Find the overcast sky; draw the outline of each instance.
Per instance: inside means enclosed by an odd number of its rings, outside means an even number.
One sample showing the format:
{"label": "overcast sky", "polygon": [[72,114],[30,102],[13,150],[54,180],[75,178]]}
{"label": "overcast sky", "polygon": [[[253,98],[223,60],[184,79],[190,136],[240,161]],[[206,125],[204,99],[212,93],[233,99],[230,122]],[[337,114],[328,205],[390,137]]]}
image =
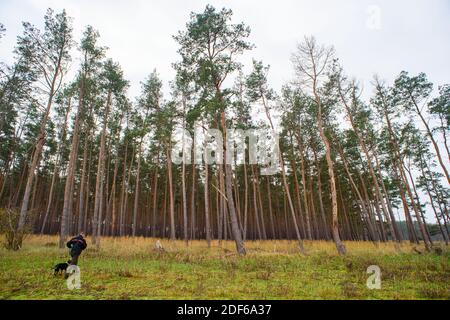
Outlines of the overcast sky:
{"label": "overcast sky", "polygon": [[[250,39],[257,47],[243,57],[243,61],[248,67],[253,57],[271,65],[269,80],[273,88],[279,92],[282,85],[292,79],[291,55],[297,44],[306,35],[314,35],[320,43],[335,46],[336,51],[347,73],[363,83],[366,97],[371,93],[370,81],[375,73],[390,83],[403,69],[412,73],[425,72],[436,87],[450,81],[450,0],[398,0],[394,1],[364,0],[318,0],[314,1],[292,0],[263,1],[253,0],[204,1],[200,0],[127,0],[0,0],[0,21],[7,29],[6,36],[0,41],[0,61],[10,63],[14,60],[12,52],[17,37],[22,31],[22,21],[28,21],[43,29],[43,17],[47,8],[51,7],[59,12],[64,8],[74,19],[75,40],[79,41],[86,26],[91,25],[101,33],[101,44],[110,47],[106,55],[120,63],[131,86],[128,94],[132,99],[139,94],[141,81],[156,67],[165,84],[166,97],[168,93],[168,82],[174,78],[172,63],[178,60],[177,50],[178,46],[172,38],[179,30],[183,30],[191,12],[201,12],[208,2],[219,8],[225,6],[233,10],[235,22],[244,22],[252,28]],[[79,62],[79,57],[75,53],[73,61],[72,76]],[[434,217],[428,212],[427,216],[433,221]]]}
{"label": "overcast sky", "polygon": [[[157,69],[166,85],[173,77],[172,63],[178,59],[177,45],[171,37],[184,27],[191,11],[200,12],[208,2],[219,8],[225,6],[233,10],[235,22],[244,22],[252,28],[251,41],[257,46],[243,58],[250,64],[252,58],[260,59],[271,65],[270,82],[277,91],[292,77],[290,57],[297,43],[306,35],[314,35],[320,43],[334,45],[347,73],[364,82],[366,93],[371,90],[369,82],[375,72],[390,82],[402,69],[413,73],[426,72],[431,80],[437,85],[449,82],[450,66],[450,0],[417,0],[375,1],[356,0],[336,1],[332,0],[312,1],[288,0],[267,1],[257,0],[231,0],[226,1],[180,0],[127,0],[0,0],[0,20],[8,30],[0,45],[0,60],[10,62],[17,35],[22,32],[21,21],[28,21],[42,28],[45,11],[49,6],[58,11],[64,8],[74,19],[75,38],[78,42],[86,25],[92,25],[101,33],[101,44],[110,47],[107,55],[120,63],[124,70],[126,78],[131,81],[130,96],[134,97],[139,93],[140,83],[153,69]],[[76,57],[73,62],[74,66],[80,61]]]}

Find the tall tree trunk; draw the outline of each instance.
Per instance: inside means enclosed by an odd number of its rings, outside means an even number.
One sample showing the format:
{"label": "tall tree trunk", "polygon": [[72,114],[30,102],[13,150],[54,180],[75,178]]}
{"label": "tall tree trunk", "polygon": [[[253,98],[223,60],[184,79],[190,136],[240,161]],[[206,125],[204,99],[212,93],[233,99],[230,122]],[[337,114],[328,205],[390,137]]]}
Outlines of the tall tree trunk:
{"label": "tall tree trunk", "polygon": [[[228,148],[227,143],[227,133],[225,117],[225,112],[221,111],[221,121],[223,133],[223,154],[225,166],[225,186],[227,199],[226,201],[228,205],[228,210],[230,217],[232,233],[235,241],[236,245],[237,252],[241,255],[245,255],[246,251],[239,226],[237,218],[236,209],[233,197],[232,186],[232,169],[231,164],[227,163],[228,161],[227,152]],[[219,94],[220,98],[222,98],[221,92]]]}
{"label": "tall tree trunk", "polygon": [[440,114],[439,117],[441,125],[442,134],[444,143],[444,146],[447,152],[448,159],[450,162],[450,148],[449,148],[447,136],[446,131],[446,127],[444,124],[444,120],[442,114]]}
{"label": "tall tree trunk", "polygon": [[108,93],[105,112],[104,113],[103,123],[103,127],[100,140],[100,147],[98,160],[97,167],[97,171],[95,192],[94,211],[93,216],[92,231],[93,237],[92,241],[98,248],[100,235],[98,232],[99,226],[101,223],[100,219],[101,211],[101,201],[103,197],[104,166],[105,164],[105,144],[108,119],[111,101],[112,92],[110,90]]}
{"label": "tall tree trunk", "polygon": [[84,145],[83,157],[81,177],[80,181],[79,208],[79,214],[80,218],[78,221],[78,232],[86,231],[84,226],[85,222],[84,217],[85,208],[86,186],[86,182],[87,172],[86,172],[88,156],[88,152],[90,144],[91,134],[92,136],[92,130],[89,130],[88,136],[85,140]]}
{"label": "tall tree trunk", "polygon": [[323,127],[322,110],[322,105],[321,100],[317,92],[316,83],[317,79],[314,77],[313,86],[313,90],[315,101],[317,105],[318,109],[318,114],[317,119],[319,130],[320,136],[322,141],[325,146],[325,154],[327,163],[330,182],[331,195],[332,203],[332,233],[333,237],[337,250],[340,255],[345,255],[346,249],[340,238],[339,231],[338,213],[337,194],[335,178],[333,161],[331,155],[331,149],[329,141],[326,135]]}
{"label": "tall tree trunk", "polygon": [[[412,206],[414,210],[423,238],[426,250],[430,251],[432,245],[429,240],[424,226],[421,220],[421,217],[417,207],[410,187],[401,163],[397,163],[397,167],[400,174],[400,176],[403,181],[408,195],[411,201]],[[383,107],[383,115],[386,121],[388,129],[390,139],[394,149],[395,156],[398,162],[403,162],[400,152],[399,146],[394,132],[391,123],[389,116],[386,110],[387,106],[384,95],[379,84],[377,84],[377,90],[381,95]]]}
{"label": "tall tree trunk", "polygon": [[139,196],[140,188],[139,190],[140,180],[141,163],[142,143],[142,139],[138,147],[137,162],[136,183],[135,188],[135,192],[134,205],[133,212],[132,233],[132,237],[136,236],[137,216],[138,216]]}
{"label": "tall tree trunk", "polygon": [[[123,237],[123,232],[124,208],[125,196],[126,188],[127,172],[127,168],[128,146],[128,142],[126,142],[125,147],[123,166],[122,173],[122,179],[120,195],[119,206],[120,211],[119,212],[119,235]],[[131,169],[131,164],[130,167]]]}
{"label": "tall tree trunk", "polygon": [[428,173],[428,177],[429,181],[431,181],[432,188],[434,189],[438,204],[439,208],[440,208],[441,216],[443,219],[445,228],[444,229],[446,232],[449,239],[450,241],[450,237],[446,221],[446,215],[448,220],[449,215],[446,203],[446,201],[442,196],[440,189],[436,184],[435,181],[431,175],[430,170],[427,163],[422,158],[421,161],[422,165],[425,165],[426,171]]}
{"label": "tall tree trunk", "polygon": [[[309,187],[310,201],[309,200],[310,206],[309,211],[311,216],[313,229],[312,239],[317,240],[318,240],[320,236],[319,233],[319,227],[318,225],[316,212],[314,203],[313,184],[313,178],[311,174],[309,177]],[[327,226],[325,216],[321,217],[323,218],[322,222],[323,222],[325,229]]]}
{"label": "tall tree trunk", "polygon": [[389,197],[385,184],[381,175],[381,170],[378,158],[376,152],[377,151],[373,151],[373,155],[375,160],[376,169],[379,173],[381,180],[380,179],[382,190],[382,191],[386,200],[387,207],[389,212],[389,216],[390,216],[393,229],[396,235],[397,241],[400,242],[404,239],[403,238],[398,228]]}
{"label": "tall tree trunk", "polygon": [[23,231],[26,221],[31,193],[32,186],[35,173],[41,155],[45,140],[45,135],[46,127],[50,114],[51,109],[57,86],[56,83],[61,71],[61,66],[63,54],[63,48],[59,49],[59,53],[52,77],[46,108],[46,110],[41,121],[39,132],[35,146],[33,154],[31,163],[29,167],[27,180],[23,197],[17,229],[19,233]]}
{"label": "tall tree trunk", "polygon": [[448,171],[442,159],[440,151],[437,143],[433,136],[433,135],[430,128],[421,111],[415,99],[412,95],[413,94],[409,93],[410,98],[413,103],[416,112],[419,116],[426,129],[427,134],[429,137],[431,141],[437,156],[439,162],[447,179],[448,184],[450,184],[450,176]]}
{"label": "tall tree trunk", "polygon": [[261,240],[262,238],[262,234],[260,222],[259,217],[259,211],[257,199],[257,193],[256,180],[254,167],[253,163],[251,166],[253,179],[252,177],[253,195],[254,215],[255,217],[256,229],[258,233],[258,240]]}
{"label": "tall tree trunk", "polygon": [[59,176],[60,169],[59,171],[60,163],[62,160],[62,152],[63,146],[66,136],[67,124],[68,116],[70,112],[71,108],[70,99],[67,107],[64,120],[64,123],[61,135],[61,140],[57,148],[57,156],[52,177],[51,185],[48,198],[46,211],[44,217],[41,228],[41,234],[43,234],[44,230],[50,211],[52,205],[55,185],[58,174]]}
{"label": "tall tree trunk", "polygon": [[90,186],[91,168],[92,150],[89,151],[88,166],[86,182],[85,201],[86,202],[85,207],[83,222],[83,229],[86,233],[88,230],[88,223],[91,221],[88,221],[88,215],[90,207],[89,208],[90,200]]}
{"label": "tall tree trunk", "polygon": [[195,157],[196,159],[195,147],[196,145],[194,140],[193,154],[192,161],[192,172],[191,176],[192,180],[191,191],[191,203],[190,201],[191,207],[191,238],[192,240],[196,239],[196,232],[197,228],[196,221],[196,205],[195,201],[196,189],[196,184],[197,180],[196,176],[196,172]]}
{"label": "tall tree trunk", "polygon": [[58,168],[59,156],[58,154],[55,164],[54,170],[52,175],[52,179],[47,202],[47,205],[43,220],[41,227],[40,234],[42,235],[44,232],[45,228],[52,205],[55,185],[57,176],[59,172]]}
{"label": "tall tree trunk", "polygon": [[269,214],[271,229],[271,239],[276,239],[277,236],[275,232],[275,228],[273,215],[272,204],[271,188],[270,177],[268,176],[266,177],[267,189],[268,194],[267,196],[268,200]]}
{"label": "tall tree trunk", "polygon": [[171,145],[169,141],[166,145],[167,168],[168,175],[169,195],[169,203],[170,225],[170,238],[172,241],[176,240],[175,225],[174,199],[173,189],[172,170],[171,149]]}
{"label": "tall tree trunk", "polygon": [[393,168],[394,178],[397,182],[397,186],[399,191],[402,202],[402,205],[404,210],[407,227],[408,235],[408,239],[409,239],[411,243],[419,243],[412,218],[406,198],[406,196],[402,183],[401,179],[399,176],[397,167],[396,163],[393,162]]}
{"label": "tall tree trunk", "polygon": [[257,170],[255,170],[255,174],[257,191],[258,199],[260,210],[261,224],[262,228],[262,232],[263,240],[267,240],[267,234],[265,225],[263,205],[262,200],[260,188],[260,184]]}
{"label": "tall tree trunk", "polygon": [[224,237],[223,231],[224,227],[223,228],[224,224],[225,206],[227,205],[225,202],[226,197],[225,194],[225,185],[224,187],[225,182],[224,180],[223,165],[219,163],[220,164],[217,164],[218,169],[217,172],[217,180],[218,184],[217,195],[218,196],[217,201],[217,207],[218,205],[217,211],[218,217],[217,221],[218,227],[218,237],[219,243],[221,242]]}
{"label": "tall tree trunk", "polygon": [[[425,181],[425,185],[426,191],[428,196],[434,213],[441,233],[446,244],[447,246],[448,244],[448,232],[444,232],[437,210],[435,206],[435,202],[432,196],[429,184],[428,185],[428,180]],[[423,177],[427,177],[426,176],[424,169],[423,160],[421,156],[420,167]]]}
{"label": "tall tree trunk", "polygon": [[75,120],[74,128],[71,147],[67,172],[67,176],[66,181],[64,192],[64,201],[62,214],[61,221],[61,225],[59,245],[60,248],[64,248],[65,244],[66,238],[69,232],[68,223],[70,225],[72,208],[73,204],[71,200],[73,199],[74,179],[76,168],[76,163],[78,154],[79,140],[80,123],[83,111],[83,107],[81,102],[83,98],[80,91],[80,102]]}
{"label": "tall tree trunk", "polygon": [[[375,191],[376,197],[379,201],[381,205],[382,210],[388,222],[390,227],[392,236],[394,241],[401,241],[397,237],[394,226],[391,222],[391,219],[395,224],[395,219],[392,215],[390,220],[387,219],[390,213],[385,204],[384,199],[382,196],[381,191],[375,171],[372,164],[372,160],[370,156],[365,142],[361,135],[358,127],[355,123],[352,113],[345,97],[344,96],[340,83],[339,82],[338,88],[341,100],[342,101],[346,111],[346,113],[361,148],[365,156],[367,165],[374,184]],[[397,251],[399,248],[397,245],[396,247]]]}
{"label": "tall tree trunk", "polygon": [[247,170],[246,161],[244,158],[244,166],[243,164],[244,170],[244,217],[243,236],[243,241],[245,241],[247,237],[248,223],[248,179]]}
{"label": "tall tree trunk", "polygon": [[[182,146],[182,197],[183,221],[184,241],[186,246],[188,246],[189,237],[188,236],[188,213],[187,206],[186,181],[186,168],[185,145],[185,117],[183,117],[183,123]],[[185,110],[185,101],[183,97],[183,114]]]}
{"label": "tall tree trunk", "polygon": [[358,199],[359,199],[363,214],[364,215],[368,230],[371,236],[373,241],[378,242],[379,240],[378,234],[374,229],[373,224],[371,219],[365,202],[358,188],[358,187],[353,179],[349,168],[347,159],[338,141],[337,142],[337,147],[344,165],[344,168],[346,172],[352,187],[356,194]]}
{"label": "tall tree trunk", "polygon": [[[331,235],[330,235],[326,218],[324,208],[322,196],[322,190],[321,169],[321,165],[319,161],[318,160],[317,154],[314,148],[311,149],[313,149],[314,159],[315,162],[317,167],[317,180],[318,190],[319,204],[321,215],[322,220],[324,227],[325,234],[326,240],[330,240],[331,239]],[[313,193],[313,189],[311,187],[311,194]],[[313,205],[313,203],[310,204]]]}
{"label": "tall tree trunk", "polygon": [[[300,232],[298,225],[294,207],[292,199],[290,194],[289,187],[287,181],[284,162],[279,144],[277,144],[277,150],[278,156],[280,163],[282,175],[282,178],[284,189],[289,206],[296,234],[300,252],[305,255],[305,251],[302,238]],[[264,109],[265,109],[266,116],[269,122],[272,132],[275,132],[274,126],[271,117],[268,106],[264,97],[262,95]]]}
{"label": "tall tree trunk", "polygon": [[404,163],[404,168],[408,174],[415,197],[416,201],[418,205],[418,208],[421,218],[422,221],[427,234],[427,236],[431,244],[432,244],[432,242],[430,234],[426,224],[426,220],[424,215],[420,201],[420,200],[415,184],[414,179],[412,176],[411,171],[410,164],[409,162],[407,167]]}
{"label": "tall tree trunk", "polygon": [[205,165],[204,170],[205,174],[204,195],[205,215],[205,228],[207,244],[209,249],[211,246],[211,229],[209,205],[209,180],[208,165],[205,160]]}
{"label": "tall tree trunk", "polygon": [[160,149],[160,145],[158,145],[157,152],[157,159],[155,168],[154,179],[153,195],[152,220],[152,234],[151,232],[152,237],[156,237],[156,214],[158,203],[157,198],[158,200],[158,175],[159,161]]}
{"label": "tall tree trunk", "polygon": [[[300,190],[298,180],[297,173],[297,169],[295,163],[295,159],[291,159],[291,163],[293,174],[294,185],[296,194],[298,209],[299,207],[299,215],[301,223],[300,226],[301,226],[300,230],[303,231],[303,235],[305,235],[308,240],[312,240],[311,228],[310,221],[310,216],[308,208],[308,203],[309,202],[305,201],[305,210],[303,213],[301,202]],[[306,233],[303,227],[303,221],[302,219],[303,215],[306,219]],[[305,196],[307,188],[304,188],[303,192]]]}
{"label": "tall tree trunk", "polygon": [[[299,130],[297,130],[295,136],[298,143],[299,148],[300,160],[301,176],[303,188],[303,193],[305,208],[305,216],[307,219],[306,224],[308,227],[309,223],[309,219],[308,208],[309,208],[307,192],[306,181],[305,157],[304,155],[305,149],[301,138]],[[310,190],[311,194],[314,190]]]}
{"label": "tall tree trunk", "polygon": [[[107,206],[107,216],[105,226],[106,227],[105,231],[105,235],[114,235],[114,230],[116,218],[116,190],[117,180],[119,165],[119,158],[120,154],[119,147],[117,149],[114,161],[114,168],[112,184],[110,193]],[[118,146],[120,144],[120,129],[118,129],[116,134],[115,141]],[[122,124],[122,118],[121,116],[120,124]],[[109,225],[110,221],[112,223]]]}

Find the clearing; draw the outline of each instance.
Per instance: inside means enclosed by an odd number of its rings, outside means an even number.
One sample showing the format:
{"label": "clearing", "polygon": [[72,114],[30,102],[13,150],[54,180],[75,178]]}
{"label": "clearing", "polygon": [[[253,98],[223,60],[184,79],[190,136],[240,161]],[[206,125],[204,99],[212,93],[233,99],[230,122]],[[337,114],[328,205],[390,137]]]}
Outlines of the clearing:
{"label": "clearing", "polygon": [[[208,250],[205,241],[192,241],[186,248],[183,241],[160,240],[167,252],[158,252],[155,247],[157,239],[147,238],[101,238],[101,250],[94,249],[88,236],[88,247],[78,261],[81,272],[81,290],[69,290],[64,278],[53,276],[52,268],[56,263],[67,261],[69,250],[57,248],[58,237],[54,236],[29,236],[25,241],[22,250],[15,252],[0,248],[0,299],[450,299],[450,250],[443,245],[437,244],[443,252],[418,254],[409,243],[401,243],[401,253],[396,253],[393,244],[382,243],[377,248],[373,243],[345,242],[349,254],[344,257],[337,256],[334,243],[322,241],[304,241],[309,256],[298,255],[295,241],[246,241],[248,253],[246,257],[239,257],[234,253],[234,242],[213,242],[213,247]],[[368,278],[367,267],[377,265],[381,270],[381,289],[370,289],[365,285]]]}

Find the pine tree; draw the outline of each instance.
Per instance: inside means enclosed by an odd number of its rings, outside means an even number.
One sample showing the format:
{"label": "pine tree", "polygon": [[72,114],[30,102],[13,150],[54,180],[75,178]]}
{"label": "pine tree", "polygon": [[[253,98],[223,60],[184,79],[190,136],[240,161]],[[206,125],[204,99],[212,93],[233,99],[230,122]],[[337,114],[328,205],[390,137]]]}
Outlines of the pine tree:
{"label": "pine tree", "polygon": [[28,23],[24,23],[24,35],[19,38],[17,51],[21,54],[29,58],[39,71],[39,77],[42,79],[43,87],[46,97],[46,106],[42,118],[39,133],[36,141],[28,171],[28,176],[21,206],[18,227],[19,232],[24,228],[28,212],[32,186],[36,168],[40,159],[45,140],[45,133],[47,124],[55,95],[59,90],[62,84],[63,77],[67,69],[67,64],[70,59],[69,51],[72,45],[72,32],[71,21],[64,10],[59,14],[54,15],[53,10],[48,9],[45,18],[45,31],[41,35],[40,31]]}
{"label": "pine tree", "polygon": [[[250,33],[250,29],[242,23],[236,24],[231,24],[232,11],[225,9],[218,11],[213,7],[208,5],[203,13],[196,14],[192,13],[191,18],[187,25],[187,30],[174,37],[180,46],[179,53],[182,58],[182,67],[190,71],[190,75],[198,87],[202,88],[205,92],[202,96],[209,96],[211,100],[209,112],[212,114],[218,128],[221,128],[223,136],[223,153],[226,158],[227,148],[226,143],[227,137],[226,124],[227,94],[229,90],[223,89],[223,85],[229,74],[238,69],[239,65],[236,61],[236,57],[252,47],[246,40]],[[232,167],[225,159],[225,186],[228,209],[230,216],[232,231],[238,253],[242,255],[246,253],[239,227],[235,203],[232,190]]]}

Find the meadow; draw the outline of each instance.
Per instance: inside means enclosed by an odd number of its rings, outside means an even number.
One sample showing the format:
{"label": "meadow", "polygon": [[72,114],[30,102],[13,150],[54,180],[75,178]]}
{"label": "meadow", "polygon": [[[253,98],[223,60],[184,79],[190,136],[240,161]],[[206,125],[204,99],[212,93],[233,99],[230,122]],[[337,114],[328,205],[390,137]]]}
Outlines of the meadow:
{"label": "meadow", "polygon": [[[428,253],[418,253],[411,244],[402,242],[400,252],[396,251],[392,243],[383,243],[378,246],[364,242],[345,242],[348,252],[347,256],[338,256],[333,242],[305,241],[307,256],[299,255],[295,241],[246,241],[248,254],[244,257],[236,256],[233,242],[213,242],[212,248],[208,249],[205,241],[192,241],[187,248],[182,240],[173,242],[160,238],[166,252],[160,252],[155,248],[156,238],[102,238],[100,250],[92,246],[88,237],[88,247],[80,257],[79,264],[81,271],[81,289],[69,290],[63,276],[54,276],[52,268],[56,263],[67,261],[68,251],[57,247],[58,238],[54,236],[29,236],[20,251],[9,251],[1,247],[0,252],[0,299],[450,299],[450,250],[444,245],[434,244],[441,249]],[[381,289],[369,289],[366,284],[368,277],[367,268],[371,265],[378,265],[381,271]]]}

